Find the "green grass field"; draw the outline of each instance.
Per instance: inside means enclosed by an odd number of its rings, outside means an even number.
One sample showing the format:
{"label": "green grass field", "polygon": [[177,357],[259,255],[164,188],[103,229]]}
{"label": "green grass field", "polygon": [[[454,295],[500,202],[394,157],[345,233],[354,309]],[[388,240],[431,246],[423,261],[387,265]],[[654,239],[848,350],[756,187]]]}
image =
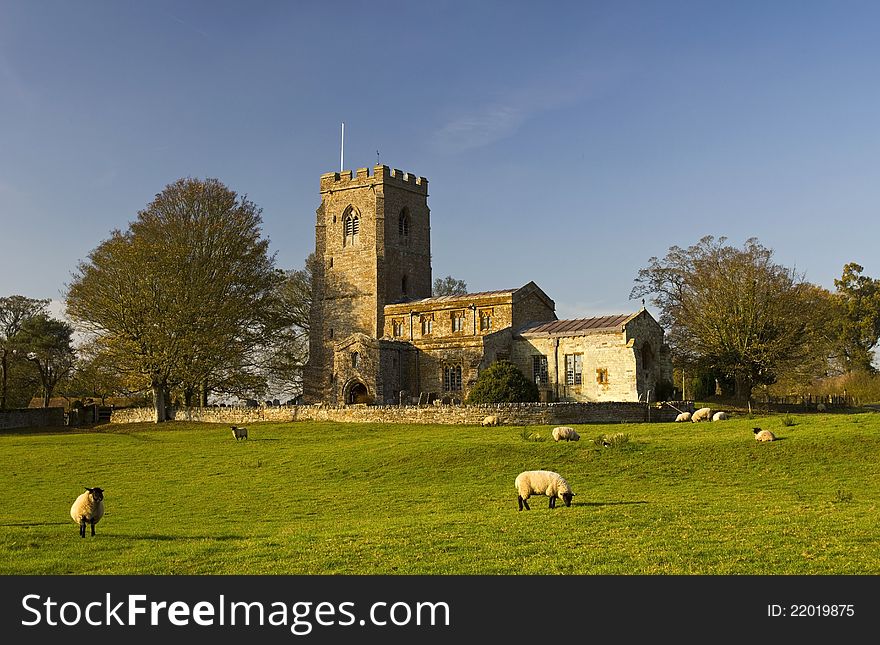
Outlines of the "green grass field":
{"label": "green grass field", "polygon": [[[249,425],[250,439],[236,442],[227,426],[189,423],[106,425],[87,431],[3,433],[0,437],[0,469],[6,502],[0,505],[0,574],[862,574],[880,574],[880,413],[791,415],[794,425],[785,426],[781,414],[700,424],[655,423],[577,426],[582,441],[558,444],[549,439],[549,427],[406,426],[385,424],[265,423]],[[518,512],[513,480],[521,470],[542,468],[560,471],[576,491],[572,506],[549,510],[547,497],[530,499],[532,511]],[[85,486],[105,488],[106,514],[93,537],[81,538],[69,515],[70,504]],[[762,445],[753,440],[753,425],[772,430],[780,440]],[[627,438],[605,448],[590,439],[622,432]],[[536,431],[544,441],[525,439]]]}

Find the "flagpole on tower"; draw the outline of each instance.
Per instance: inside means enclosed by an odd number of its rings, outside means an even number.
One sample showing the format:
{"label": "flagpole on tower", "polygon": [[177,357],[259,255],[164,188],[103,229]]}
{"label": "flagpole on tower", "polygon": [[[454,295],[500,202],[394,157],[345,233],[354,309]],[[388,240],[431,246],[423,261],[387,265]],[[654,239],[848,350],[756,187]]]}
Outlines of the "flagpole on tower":
{"label": "flagpole on tower", "polygon": [[340,172],[344,172],[344,122],[342,122],[341,133],[341,140],[340,161]]}

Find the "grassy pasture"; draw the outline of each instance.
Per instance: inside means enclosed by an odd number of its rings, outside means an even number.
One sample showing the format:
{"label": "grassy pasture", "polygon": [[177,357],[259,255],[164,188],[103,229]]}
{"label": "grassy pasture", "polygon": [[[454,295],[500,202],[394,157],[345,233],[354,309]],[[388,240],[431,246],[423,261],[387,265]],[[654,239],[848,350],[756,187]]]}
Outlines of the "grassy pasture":
{"label": "grassy pasture", "polygon": [[[577,425],[582,441],[556,444],[549,437],[551,427],[408,426],[387,424],[263,423],[249,425],[250,439],[235,442],[228,426],[196,423],[105,425],[89,431],[9,432],[0,435],[0,469],[6,500],[0,507],[0,574],[879,574],[880,564],[880,413],[791,415],[748,418],[740,414],[723,423]],[[522,469],[555,469],[568,479],[576,494],[571,507],[548,509],[547,498],[531,498],[532,511],[518,512],[513,480]],[[93,537],[81,538],[68,513],[71,503],[86,485],[105,488],[106,514]],[[753,441],[753,425],[772,430],[781,439],[766,445]],[[590,440],[616,432],[626,436],[606,447]]]}

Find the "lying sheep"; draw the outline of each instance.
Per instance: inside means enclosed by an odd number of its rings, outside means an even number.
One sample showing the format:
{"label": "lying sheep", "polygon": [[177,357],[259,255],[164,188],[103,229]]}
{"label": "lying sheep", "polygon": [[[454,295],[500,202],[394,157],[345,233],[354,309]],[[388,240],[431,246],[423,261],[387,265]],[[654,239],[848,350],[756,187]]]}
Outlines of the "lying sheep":
{"label": "lying sheep", "polygon": [[574,495],[570,486],[561,475],[552,471],[535,470],[522,472],[515,478],[515,485],[518,495],[519,512],[524,509],[531,510],[526,500],[532,495],[547,495],[550,499],[548,508],[555,508],[556,499],[561,497],[567,507],[571,505],[571,500]]}
{"label": "lying sheep", "polygon": [[578,441],[581,437],[573,428],[561,426],[553,429],[552,434],[554,441]]}
{"label": "lying sheep", "polygon": [[234,437],[237,441],[243,439],[248,439],[248,430],[244,427],[240,427],[232,426],[232,433]]}
{"label": "lying sheep", "polygon": [[678,414],[675,420],[675,422],[684,422],[691,421],[691,416],[692,416],[690,412],[681,412],[683,413]]}
{"label": "lying sheep", "polygon": [[726,412],[722,411],[715,412],[711,419],[713,421],[719,421],[728,420],[729,416]]}
{"label": "lying sheep", "polygon": [[712,418],[712,412],[709,407],[705,407],[697,410],[691,415],[691,422],[699,422],[709,420]]}
{"label": "lying sheep", "polygon": [[485,427],[488,426],[496,426],[500,425],[500,421],[498,415],[490,415],[485,417],[481,422],[481,426]]}
{"label": "lying sheep", "polygon": [[768,430],[762,430],[761,428],[755,427],[753,430],[755,437],[756,441],[761,442],[765,442],[774,441],[776,438],[772,432]]}
{"label": "lying sheep", "polygon": [[86,487],[84,492],[77,497],[70,509],[70,515],[74,522],[78,524],[80,528],[80,536],[84,539],[87,522],[91,527],[91,536],[95,536],[95,526],[104,514],[103,491],[100,487],[90,488]]}

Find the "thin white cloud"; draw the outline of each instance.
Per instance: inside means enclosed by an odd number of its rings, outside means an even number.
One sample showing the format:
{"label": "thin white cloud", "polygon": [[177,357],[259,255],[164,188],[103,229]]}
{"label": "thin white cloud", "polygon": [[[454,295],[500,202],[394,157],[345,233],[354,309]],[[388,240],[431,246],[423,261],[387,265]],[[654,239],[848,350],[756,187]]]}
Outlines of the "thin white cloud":
{"label": "thin white cloud", "polygon": [[571,105],[592,98],[612,74],[607,73],[597,74],[578,72],[567,74],[559,70],[555,78],[536,80],[519,87],[502,100],[475,107],[452,117],[433,134],[430,140],[431,147],[438,153],[455,153],[486,146],[513,135],[529,120],[543,113]]}

